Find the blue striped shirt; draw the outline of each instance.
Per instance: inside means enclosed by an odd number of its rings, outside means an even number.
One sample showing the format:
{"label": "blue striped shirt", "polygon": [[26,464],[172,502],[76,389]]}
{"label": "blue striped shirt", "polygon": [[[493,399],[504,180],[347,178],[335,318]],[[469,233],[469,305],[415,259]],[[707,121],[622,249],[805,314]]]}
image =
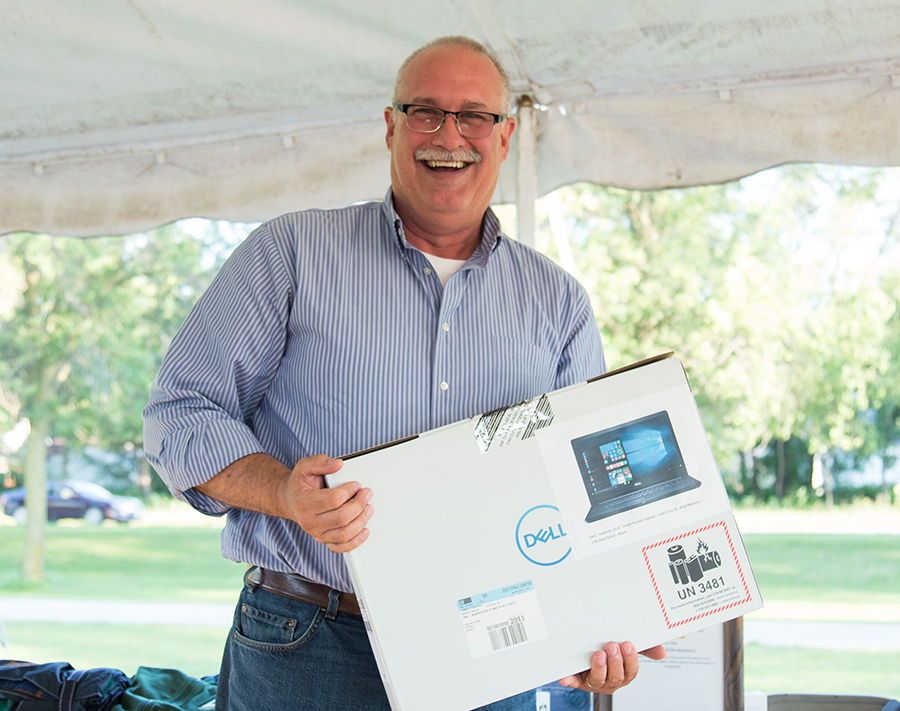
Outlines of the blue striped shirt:
{"label": "blue striped shirt", "polygon": [[286,572],[295,572],[346,592],[353,589],[342,557],[310,538],[293,522],[223,505],[193,489],[235,461],[251,453],[266,452],[290,468],[303,456],[322,453],[337,457],[460,420],[593,377],[605,370],[600,338],[587,294],[576,280],[539,253],[503,236],[493,211],[486,212],[480,246],[443,289],[425,254],[408,244],[388,190],[387,200],[335,210],[313,210],[285,215],[259,226],[235,251],[190,314],[168,350],[145,410],[145,453],[174,495],[211,516],[227,513],[221,552],[227,558]]}

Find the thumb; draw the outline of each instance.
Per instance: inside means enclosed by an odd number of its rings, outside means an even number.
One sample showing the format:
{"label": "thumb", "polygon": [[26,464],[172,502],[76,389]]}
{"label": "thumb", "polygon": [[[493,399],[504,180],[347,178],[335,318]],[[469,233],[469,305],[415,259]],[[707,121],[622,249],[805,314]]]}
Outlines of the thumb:
{"label": "thumb", "polygon": [[326,455],[314,455],[299,460],[294,468],[294,474],[300,477],[304,484],[310,488],[319,489],[325,488],[325,483],[324,476],[339,471],[343,464],[342,460],[332,458]]}

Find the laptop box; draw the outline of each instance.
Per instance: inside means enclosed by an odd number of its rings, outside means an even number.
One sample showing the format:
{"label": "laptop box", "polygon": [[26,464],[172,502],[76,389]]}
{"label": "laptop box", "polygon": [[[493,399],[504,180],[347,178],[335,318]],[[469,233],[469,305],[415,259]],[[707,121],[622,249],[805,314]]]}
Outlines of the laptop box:
{"label": "laptop box", "polygon": [[345,458],[341,471],[327,477],[329,487],[356,480],[374,491],[370,539],[345,556],[393,711],[465,711],[546,684],[588,668],[591,654],[609,641],[631,641],[641,650],[761,608],[761,599],[682,364],[669,354],[537,398]]}

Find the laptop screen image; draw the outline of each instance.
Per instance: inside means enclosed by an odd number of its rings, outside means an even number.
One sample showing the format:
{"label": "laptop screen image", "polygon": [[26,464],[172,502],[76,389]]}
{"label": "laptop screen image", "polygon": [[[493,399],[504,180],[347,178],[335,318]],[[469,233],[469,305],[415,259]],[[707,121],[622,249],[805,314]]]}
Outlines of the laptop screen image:
{"label": "laptop screen image", "polygon": [[656,498],[649,497],[635,505],[640,505],[699,486],[699,482],[687,476],[685,465],[667,411],[662,411],[618,426],[574,439],[572,445],[582,476],[584,485],[592,506],[597,506],[640,489],[647,489],[669,482],[673,482],[663,489]]}

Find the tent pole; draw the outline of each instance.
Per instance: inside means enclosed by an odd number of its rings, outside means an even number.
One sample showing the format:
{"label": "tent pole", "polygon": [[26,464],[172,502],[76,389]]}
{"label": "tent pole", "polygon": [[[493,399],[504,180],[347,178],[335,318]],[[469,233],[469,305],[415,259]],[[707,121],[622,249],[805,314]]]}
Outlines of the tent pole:
{"label": "tent pole", "polygon": [[518,136],[517,210],[517,236],[519,241],[534,248],[536,234],[535,207],[537,196],[536,133],[533,101],[529,96],[523,95],[519,101],[516,132]]}

